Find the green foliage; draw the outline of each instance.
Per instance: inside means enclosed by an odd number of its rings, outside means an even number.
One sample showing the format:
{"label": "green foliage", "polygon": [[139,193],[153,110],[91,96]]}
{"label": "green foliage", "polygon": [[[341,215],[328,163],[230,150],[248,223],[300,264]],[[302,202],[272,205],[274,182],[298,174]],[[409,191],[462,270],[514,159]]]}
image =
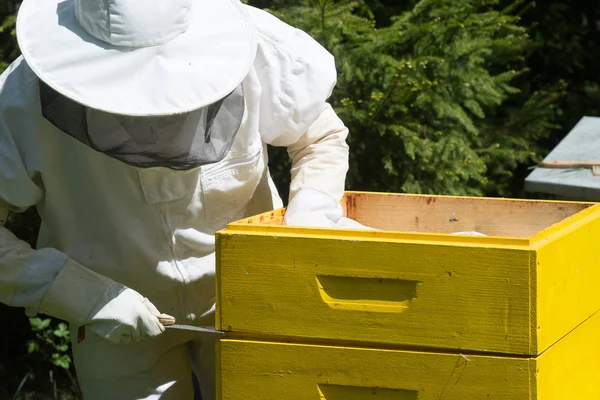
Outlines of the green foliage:
{"label": "green foliage", "polygon": [[[556,112],[554,104],[564,92],[564,86],[559,84],[532,92],[525,98],[513,82],[528,73],[523,56],[532,44],[525,28],[518,24],[519,18],[509,13],[519,6],[515,3],[510,10],[499,10],[495,1],[477,0],[422,0],[413,8],[390,18],[388,26],[379,26],[368,5],[360,1],[304,0],[272,12],[279,17],[309,33],[335,55],[339,74],[338,84],[330,101],[350,130],[351,164],[347,186],[354,189],[380,191],[466,195],[506,195],[511,193],[513,172],[518,164],[536,162],[540,149],[536,143],[551,133]],[[284,163],[285,155],[274,151],[272,157]],[[274,174],[283,174],[286,169],[280,167]]]}
{"label": "green foliage", "polygon": [[20,53],[17,45],[15,25],[16,25],[16,14],[10,14],[2,18],[0,25],[0,70],[2,71],[8,67],[12,61],[18,57]]}
{"label": "green foliage", "polygon": [[0,399],[11,398],[15,400],[25,400],[34,399],[38,400],[53,399],[71,400],[79,397],[79,388],[72,368],[69,332],[66,323],[47,317],[25,318],[22,309],[15,309],[0,305],[0,320],[5,328],[2,332],[2,346],[0,350]]}
{"label": "green foliage", "polygon": [[27,342],[27,353],[30,355],[38,355],[44,361],[50,362],[54,366],[65,369],[69,369],[71,365],[71,357],[69,353],[69,346],[70,340],[68,326],[63,322],[56,322],[49,318],[42,319],[37,317],[29,319],[32,331],[36,333],[36,338]]}
{"label": "green foliage", "polygon": [[531,3],[530,7],[520,12],[522,16],[522,25],[528,27],[534,44],[527,56],[527,61],[533,73],[530,79],[518,81],[524,94],[550,86],[560,81],[565,81],[567,94],[556,103],[558,117],[557,121],[562,129],[554,131],[553,135],[543,143],[545,148],[553,148],[583,115],[600,116],[600,78],[597,72],[600,68],[600,30],[599,26],[600,16],[600,2],[585,0],[547,0],[543,2]]}

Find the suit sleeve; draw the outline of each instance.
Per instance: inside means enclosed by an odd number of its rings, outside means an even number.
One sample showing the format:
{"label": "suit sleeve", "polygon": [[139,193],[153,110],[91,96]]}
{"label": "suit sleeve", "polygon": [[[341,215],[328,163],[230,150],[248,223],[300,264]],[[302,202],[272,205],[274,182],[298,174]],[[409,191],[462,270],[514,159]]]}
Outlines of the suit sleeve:
{"label": "suit sleeve", "polygon": [[28,125],[14,115],[23,115],[23,104],[27,104],[27,91],[9,97],[6,92],[12,84],[5,81],[12,79],[8,75],[12,73],[18,74],[13,64],[12,69],[7,70],[0,79],[0,99],[9,99],[0,102],[0,302],[12,306],[25,308],[26,315],[33,316],[40,312],[74,323],[82,323],[111,281],[80,265],[58,250],[50,248],[34,249],[27,243],[19,239],[5,227],[9,212],[23,212],[28,208],[36,205],[44,198],[44,191],[39,182],[40,175],[27,161],[27,148],[35,144],[27,142],[26,134],[18,131]]}
{"label": "suit sleeve", "polygon": [[334,58],[331,54],[307,34],[284,23],[266,12],[249,7],[249,12],[258,29],[258,47],[255,67],[262,89],[260,103],[260,121],[259,128],[264,142],[271,145],[287,147],[292,163],[290,195],[290,201],[298,191],[304,188],[316,189],[339,201],[343,195],[345,180],[348,167],[348,147],[346,142],[348,131],[327,101],[336,83],[336,70]]}

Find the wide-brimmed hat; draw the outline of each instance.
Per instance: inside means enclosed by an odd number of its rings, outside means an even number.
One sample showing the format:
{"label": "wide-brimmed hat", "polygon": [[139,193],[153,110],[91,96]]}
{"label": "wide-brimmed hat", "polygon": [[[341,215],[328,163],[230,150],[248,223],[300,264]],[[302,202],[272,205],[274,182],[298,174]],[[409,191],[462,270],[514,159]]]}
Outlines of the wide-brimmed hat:
{"label": "wide-brimmed hat", "polygon": [[26,62],[38,77],[57,92],[85,106],[111,113],[135,116],[153,116],[183,113],[209,105],[227,96],[242,82],[254,61],[256,50],[256,36],[254,27],[241,3],[236,0],[25,0],[20,7],[17,20],[17,40]]}

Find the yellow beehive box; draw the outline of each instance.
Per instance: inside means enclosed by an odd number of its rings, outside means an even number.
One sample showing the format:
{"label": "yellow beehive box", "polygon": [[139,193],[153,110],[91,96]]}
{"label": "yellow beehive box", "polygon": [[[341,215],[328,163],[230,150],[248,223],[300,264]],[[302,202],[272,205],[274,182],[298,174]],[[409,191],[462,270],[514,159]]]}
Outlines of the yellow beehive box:
{"label": "yellow beehive box", "polygon": [[600,398],[598,379],[600,372],[600,312],[538,357],[501,357],[497,356],[407,351],[372,348],[227,339],[219,342],[217,362],[217,399],[222,400],[501,400],[594,400]]}
{"label": "yellow beehive box", "polygon": [[[583,203],[361,193],[348,193],[342,203],[348,216],[379,231],[361,231],[289,227],[281,225],[283,209],[232,224],[217,234],[217,328],[248,339],[346,346],[347,350],[331,350],[341,359],[354,356],[353,349],[359,347],[406,350],[411,348],[442,353],[428,357],[427,366],[442,362],[442,354],[466,351],[515,356],[513,364],[535,373],[536,357],[600,310],[600,253],[597,246],[600,230],[600,205]],[[263,351],[259,343],[225,342],[221,344],[227,348],[241,347]],[[308,346],[297,354],[298,359],[316,357],[317,351]],[[479,231],[488,237],[451,235],[457,231]],[[376,353],[364,353],[366,357],[379,358]],[[530,379],[521,372],[518,379]],[[284,353],[288,347],[277,344]],[[270,365],[278,368],[275,358]]]}

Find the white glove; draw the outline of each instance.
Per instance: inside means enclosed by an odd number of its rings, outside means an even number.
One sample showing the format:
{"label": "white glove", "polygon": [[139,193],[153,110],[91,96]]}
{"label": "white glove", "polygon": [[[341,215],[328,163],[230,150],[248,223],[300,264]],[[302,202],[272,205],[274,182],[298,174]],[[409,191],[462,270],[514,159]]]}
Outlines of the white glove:
{"label": "white glove", "polygon": [[317,190],[311,189],[301,189],[294,197],[288,206],[284,218],[284,224],[290,226],[334,228],[369,230],[373,230],[373,228],[367,227],[355,221],[343,216],[343,211],[340,204],[330,196]]}
{"label": "white glove", "polygon": [[137,292],[118,283],[112,283],[107,288],[83,324],[84,328],[115,344],[126,344],[132,341],[138,342],[143,339],[159,335],[166,330],[158,318],[173,318],[165,314],[161,314],[152,303]]}

